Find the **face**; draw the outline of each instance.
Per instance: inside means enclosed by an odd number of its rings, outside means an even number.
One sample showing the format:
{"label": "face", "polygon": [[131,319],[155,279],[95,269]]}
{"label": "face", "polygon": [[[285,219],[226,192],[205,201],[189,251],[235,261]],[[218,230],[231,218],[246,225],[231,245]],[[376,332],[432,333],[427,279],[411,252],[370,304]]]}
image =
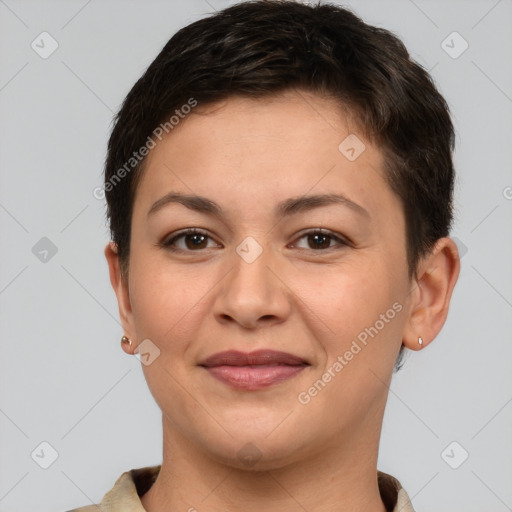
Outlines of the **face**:
{"label": "face", "polygon": [[[217,460],[237,464],[245,450],[256,450],[264,465],[272,467],[336,447],[346,446],[364,433],[379,429],[389,381],[402,340],[411,287],[407,272],[405,222],[401,204],[384,180],[382,152],[362,135],[355,124],[331,101],[306,92],[288,93],[270,100],[231,99],[192,113],[148,154],[144,176],[136,191],[132,222],[129,279],[124,291],[130,300],[122,314],[124,331],[147,353],[143,370],[152,394],[163,412],[165,436],[186,439]],[[238,351],[219,358],[208,367],[208,358],[227,351]],[[176,199],[178,194],[203,197],[206,201]],[[174,192],[174,201],[161,199]]]}

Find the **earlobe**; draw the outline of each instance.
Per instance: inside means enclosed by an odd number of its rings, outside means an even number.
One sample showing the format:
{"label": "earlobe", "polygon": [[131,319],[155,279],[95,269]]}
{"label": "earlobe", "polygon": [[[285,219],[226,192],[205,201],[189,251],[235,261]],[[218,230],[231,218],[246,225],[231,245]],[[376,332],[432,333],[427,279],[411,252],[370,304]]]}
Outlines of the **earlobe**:
{"label": "earlobe", "polygon": [[440,331],[446,320],[453,290],[457,281],[460,270],[460,261],[456,244],[450,238],[446,237],[438,240],[430,254],[422,259],[418,267],[417,277],[411,283],[411,295],[409,317],[403,333],[403,345],[412,350],[419,350],[433,341]]}
{"label": "earlobe", "polygon": [[127,354],[132,355],[136,352],[134,352],[135,348],[134,347],[131,339],[123,335],[121,339],[121,345],[123,349]]}
{"label": "earlobe", "polygon": [[105,246],[104,253],[108,264],[110,281],[118,302],[119,315],[124,332],[127,337],[133,340],[135,335],[129,292],[128,282],[121,276],[120,264],[117,247],[115,243],[111,241]]}

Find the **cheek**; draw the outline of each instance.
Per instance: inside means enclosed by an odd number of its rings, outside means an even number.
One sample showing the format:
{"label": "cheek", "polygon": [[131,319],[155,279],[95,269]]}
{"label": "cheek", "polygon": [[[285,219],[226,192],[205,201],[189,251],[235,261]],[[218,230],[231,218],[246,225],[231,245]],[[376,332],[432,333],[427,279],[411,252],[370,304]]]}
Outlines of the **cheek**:
{"label": "cheek", "polygon": [[138,342],[148,339],[158,348],[148,345],[156,356],[151,363],[142,367],[149,389],[160,408],[164,411],[176,410],[189,411],[190,415],[196,414],[194,401],[190,401],[188,393],[192,392],[194,383],[189,381],[190,366],[194,363],[194,356],[189,350],[194,348],[194,341],[202,338],[200,331],[201,323],[206,318],[205,303],[208,291],[215,284],[207,282],[208,277],[205,273],[202,280],[192,265],[188,268],[159,263],[151,264],[149,259],[145,264],[137,269],[132,298],[132,308]]}
{"label": "cheek", "polygon": [[163,351],[171,351],[175,352],[183,349],[179,340],[187,339],[191,326],[196,325],[193,320],[196,314],[196,309],[201,307],[200,299],[207,293],[209,287],[207,280],[199,279],[197,271],[192,264],[188,267],[184,265],[179,267],[163,263],[159,259],[147,257],[142,264],[136,264],[138,259],[134,258],[132,287],[130,293],[132,308],[138,340],[149,338]]}
{"label": "cheek", "polygon": [[[326,356],[325,364],[332,364],[338,357],[346,355],[352,367],[374,363],[388,365],[393,359],[393,346],[399,338],[402,325],[402,316],[400,312],[405,308],[399,303],[400,297],[397,281],[389,271],[384,260],[376,255],[362,256],[346,264],[328,267],[313,273],[297,273],[298,291],[297,293],[310,310],[309,317],[320,319],[321,334],[317,331]],[[360,364],[351,363],[357,359]]]}

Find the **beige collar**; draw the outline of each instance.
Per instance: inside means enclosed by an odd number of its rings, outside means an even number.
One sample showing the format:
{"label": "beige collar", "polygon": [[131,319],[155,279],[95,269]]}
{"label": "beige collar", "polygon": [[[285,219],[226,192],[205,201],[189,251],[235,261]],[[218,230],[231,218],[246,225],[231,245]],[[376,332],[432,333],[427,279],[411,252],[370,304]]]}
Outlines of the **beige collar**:
{"label": "beige collar", "polygon": [[[104,497],[99,506],[93,505],[71,510],[70,512],[117,512],[121,510],[125,512],[145,512],[139,497],[148,491],[156,479],[162,465],[158,465],[135,469],[125,472],[118,478],[113,487]],[[398,480],[390,475],[378,470],[378,484],[382,499],[389,512],[414,512],[410,499]]]}

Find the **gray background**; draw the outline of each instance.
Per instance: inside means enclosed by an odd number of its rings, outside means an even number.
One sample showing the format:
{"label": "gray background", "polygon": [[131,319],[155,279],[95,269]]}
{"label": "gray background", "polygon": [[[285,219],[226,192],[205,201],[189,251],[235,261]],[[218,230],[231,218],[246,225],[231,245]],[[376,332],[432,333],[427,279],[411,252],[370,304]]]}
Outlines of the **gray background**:
{"label": "gray background", "polygon": [[[91,192],[102,183],[102,169],[112,117],[131,86],[178,28],[230,3],[222,0],[154,1],[31,1],[0,0],[0,231],[1,235],[0,286],[1,327],[0,386],[0,512],[57,512],[99,501],[124,470],[161,463],[161,414],[147,389],[138,359],[126,356],[120,347],[121,330],[115,298],[109,282],[103,248],[108,240],[103,204]],[[511,159],[512,127],[512,4],[510,0],[447,1],[407,0],[365,1],[345,2],[368,22],[390,29],[400,36],[416,60],[429,69],[452,109],[457,132],[456,222],[453,232],[462,250],[462,267],[447,323],[434,343],[421,352],[408,353],[406,365],[393,379],[383,429],[378,468],[399,478],[418,512],[512,511],[512,338],[512,187]],[[30,45],[46,30],[60,45],[54,53],[44,60]],[[469,49],[454,59],[441,44],[455,30],[469,43]],[[462,49],[463,40],[453,36],[446,41],[454,54]],[[58,252],[40,253],[43,236],[51,240]],[[47,470],[39,466],[51,462],[51,449],[41,443],[48,442],[59,455]],[[453,469],[463,458],[464,450],[470,455],[457,469]]]}

